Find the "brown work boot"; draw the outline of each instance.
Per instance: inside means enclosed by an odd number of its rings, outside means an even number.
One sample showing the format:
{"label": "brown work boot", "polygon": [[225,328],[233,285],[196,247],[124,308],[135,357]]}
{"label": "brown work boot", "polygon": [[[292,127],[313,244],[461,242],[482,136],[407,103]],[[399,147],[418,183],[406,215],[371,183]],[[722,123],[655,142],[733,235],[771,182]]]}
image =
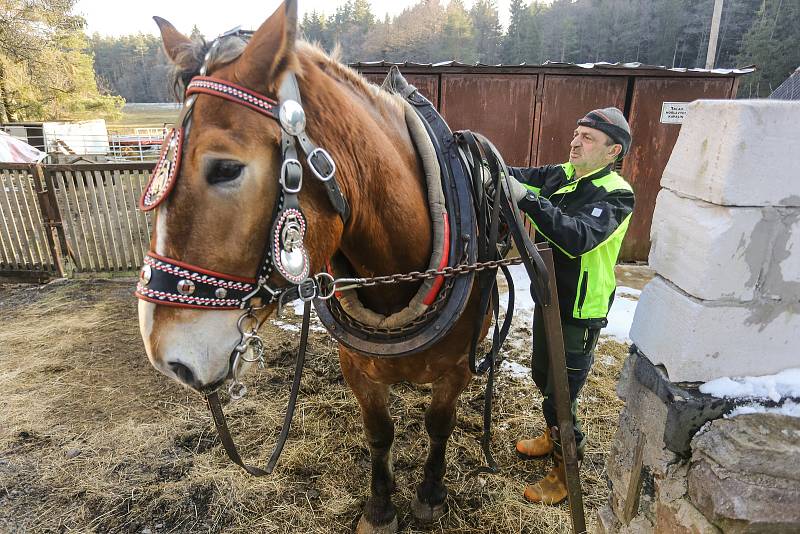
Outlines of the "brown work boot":
{"label": "brown work boot", "polygon": [[549,429],[544,431],[542,435],[532,439],[519,440],[516,444],[516,450],[518,455],[524,459],[535,459],[544,457],[549,455],[553,452],[554,444]]}
{"label": "brown work boot", "polygon": [[557,505],[566,499],[568,495],[567,491],[565,469],[563,460],[556,450],[553,455],[554,462],[554,466],[546,476],[532,485],[528,485],[524,491],[524,495],[525,499],[531,502],[549,505]]}

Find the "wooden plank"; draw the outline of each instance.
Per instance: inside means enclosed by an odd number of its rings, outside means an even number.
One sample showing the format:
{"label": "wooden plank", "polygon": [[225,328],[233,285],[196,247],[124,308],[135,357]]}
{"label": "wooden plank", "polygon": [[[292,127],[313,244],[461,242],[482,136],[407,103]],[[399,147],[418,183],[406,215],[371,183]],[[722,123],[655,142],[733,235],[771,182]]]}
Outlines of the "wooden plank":
{"label": "wooden plank", "polygon": [[[34,183],[40,184],[35,188],[40,191],[44,191],[44,183],[39,180],[43,177],[34,174],[29,177],[26,177],[27,191],[26,195],[31,224],[34,229],[42,259],[42,266],[44,270],[53,271],[56,266],[56,255],[55,242],[53,241],[51,228],[45,225],[42,215],[42,209],[49,209],[34,189]],[[41,168],[33,168],[32,173],[41,172]],[[32,207],[28,204],[33,203]]]}
{"label": "wooden plank", "polygon": [[646,436],[642,433],[638,433],[637,439],[634,450],[627,493],[624,505],[623,516],[623,520],[625,524],[629,524],[633,517],[637,515],[642,485],[643,452],[646,442]]}
{"label": "wooden plank", "polygon": [[5,172],[0,172],[0,211],[2,223],[2,234],[5,247],[8,252],[9,262],[18,269],[22,268],[24,264],[21,254],[19,242],[16,239],[16,231],[14,227],[14,217],[10,207],[8,200]]}
{"label": "wooden plank", "polygon": [[102,172],[94,171],[93,173],[95,180],[93,181],[96,189],[98,202],[101,210],[100,214],[100,218],[106,229],[106,239],[107,253],[110,261],[114,264],[112,268],[119,270],[123,270],[123,263],[120,258],[120,252],[117,245],[118,239],[115,234],[114,222],[112,219],[111,211],[106,190],[107,186],[107,176]]}
{"label": "wooden plank", "polygon": [[63,171],[84,172],[101,171],[103,172],[117,170],[137,170],[149,172],[154,168],[156,162],[117,162],[113,163],[99,163],[77,164],[53,164],[45,165],[46,169],[53,171]]}
{"label": "wooden plank", "polygon": [[19,176],[21,185],[21,197],[24,204],[28,226],[31,231],[30,235],[35,245],[35,250],[38,254],[39,258],[39,264],[43,270],[51,271],[54,263],[45,237],[44,226],[41,217],[41,213],[37,196],[33,189],[32,184],[33,178],[28,172]]}
{"label": "wooden plank", "polygon": [[93,255],[89,245],[90,232],[85,228],[87,227],[85,219],[89,217],[88,213],[84,213],[86,208],[81,209],[82,204],[81,199],[81,187],[77,184],[81,178],[77,173],[65,171],[64,173],[65,183],[67,190],[72,192],[72,196],[75,204],[75,215],[79,223],[81,239],[75,243],[82,243],[85,254],[86,261],[83,265],[82,271],[87,272],[99,267],[99,260],[96,255]]}
{"label": "wooden plank", "polygon": [[74,173],[76,188],[81,192],[80,201],[82,209],[81,220],[83,226],[88,227],[87,242],[93,246],[93,258],[95,261],[92,269],[97,272],[107,270],[107,263],[102,255],[96,229],[93,218],[92,205],[89,191],[88,193],[87,178],[84,172],[80,171]]}
{"label": "wooden plank", "polygon": [[47,233],[48,241],[56,270],[59,276],[73,276],[76,266],[73,253],[67,239],[64,221],[56,193],[56,183],[53,173],[45,172],[44,166],[38,165],[33,169],[37,181],[40,185],[40,204],[43,209],[42,214],[48,220]]}
{"label": "wooden plank", "polygon": [[114,270],[113,260],[110,251],[109,243],[102,207],[99,200],[99,194],[93,171],[84,171],[85,183],[87,190],[92,215],[91,220],[96,234],[99,247],[98,253],[104,262],[104,271],[109,272]]}
{"label": "wooden plank", "polygon": [[34,263],[30,248],[21,218],[21,212],[16,193],[17,185],[10,171],[4,170],[3,172],[5,184],[4,190],[6,194],[7,212],[10,216],[18,247],[19,255],[24,269],[33,269]]}
{"label": "wooden plank", "polygon": [[140,215],[136,206],[137,199],[133,191],[131,172],[122,170],[120,176],[120,189],[122,193],[125,207],[127,211],[127,220],[130,228],[132,248],[134,250],[137,268],[143,263],[143,253],[145,250],[145,245],[142,238],[142,227],[139,220]]}
{"label": "wooden plank", "polygon": [[[135,183],[139,192],[136,197],[137,205],[138,207],[138,200],[143,195],[144,189],[149,178],[149,174],[142,174],[140,173],[136,175]],[[154,216],[153,211],[145,212],[139,211],[139,213],[143,218],[146,230],[146,234],[148,237],[148,249],[149,247],[149,238],[152,234],[152,229],[151,225]]]}
{"label": "wooden plank", "polygon": [[72,216],[73,212],[72,208],[70,204],[69,195],[65,183],[63,172],[48,172],[48,188],[52,193],[56,206],[59,210],[62,227],[64,234],[64,242],[61,247],[64,255],[69,257],[73,264],[76,271],[83,271],[83,257],[79,245],[79,239],[80,237],[76,231]]}
{"label": "wooden plank", "polygon": [[129,218],[128,208],[125,203],[121,171],[115,170],[110,172],[112,186],[110,191],[113,201],[114,211],[119,231],[121,252],[124,257],[124,261],[125,271],[136,268],[138,261],[136,257]]}

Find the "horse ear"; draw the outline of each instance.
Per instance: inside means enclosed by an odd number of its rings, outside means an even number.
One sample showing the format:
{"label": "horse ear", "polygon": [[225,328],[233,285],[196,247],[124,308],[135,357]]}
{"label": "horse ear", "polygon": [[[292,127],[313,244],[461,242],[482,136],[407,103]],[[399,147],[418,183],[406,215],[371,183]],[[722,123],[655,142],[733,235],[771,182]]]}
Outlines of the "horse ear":
{"label": "horse ear", "polygon": [[282,74],[295,62],[294,50],[297,30],[297,0],[286,0],[255,32],[237,64],[236,75],[239,81],[254,89],[263,89],[266,85],[276,89]]}
{"label": "horse ear", "polygon": [[153,18],[160,30],[165,52],[170,60],[180,68],[186,67],[187,69],[193,67],[193,65],[181,65],[181,61],[185,61],[190,58],[184,53],[191,44],[191,39],[182,34],[168,21],[155,15]]}

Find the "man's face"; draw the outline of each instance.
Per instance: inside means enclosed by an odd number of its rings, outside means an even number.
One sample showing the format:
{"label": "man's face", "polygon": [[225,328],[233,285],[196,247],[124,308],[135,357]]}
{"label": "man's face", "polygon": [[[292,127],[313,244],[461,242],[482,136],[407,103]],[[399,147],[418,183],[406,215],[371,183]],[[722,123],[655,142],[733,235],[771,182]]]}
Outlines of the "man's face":
{"label": "man's face", "polygon": [[575,129],[573,138],[570,144],[570,155],[569,160],[577,169],[588,171],[604,167],[614,161],[621,150],[621,145],[614,144],[608,135],[596,129],[585,126],[579,126]]}

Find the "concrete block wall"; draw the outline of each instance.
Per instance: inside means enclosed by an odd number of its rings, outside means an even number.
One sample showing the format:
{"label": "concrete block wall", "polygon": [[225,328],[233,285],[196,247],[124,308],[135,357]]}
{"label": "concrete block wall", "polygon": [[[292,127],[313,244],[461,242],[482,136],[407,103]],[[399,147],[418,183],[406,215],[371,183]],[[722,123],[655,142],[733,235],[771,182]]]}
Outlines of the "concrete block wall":
{"label": "concrete block wall", "polygon": [[800,101],[699,101],[692,103],[663,176],[651,230],[652,245],[649,262],[658,275],[642,292],[631,330],[631,339],[653,363],[665,366],[671,381],[706,381],[723,376],[765,375],[800,366],[800,343],[795,335],[800,329],[800,133]]}

